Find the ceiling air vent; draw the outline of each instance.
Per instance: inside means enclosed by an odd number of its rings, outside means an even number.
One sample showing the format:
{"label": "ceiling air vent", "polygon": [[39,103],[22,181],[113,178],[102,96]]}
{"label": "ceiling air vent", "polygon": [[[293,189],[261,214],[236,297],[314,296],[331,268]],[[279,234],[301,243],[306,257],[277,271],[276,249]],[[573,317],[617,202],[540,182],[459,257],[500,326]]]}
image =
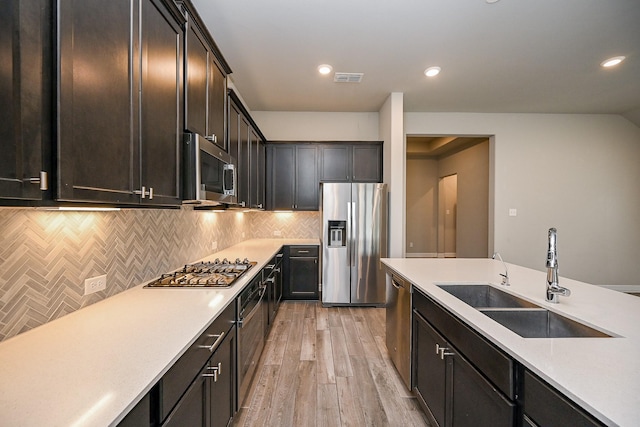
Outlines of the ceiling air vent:
{"label": "ceiling air vent", "polygon": [[350,73],[336,72],[334,76],[334,82],[339,83],[361,83],[364,74],[362,73]]}

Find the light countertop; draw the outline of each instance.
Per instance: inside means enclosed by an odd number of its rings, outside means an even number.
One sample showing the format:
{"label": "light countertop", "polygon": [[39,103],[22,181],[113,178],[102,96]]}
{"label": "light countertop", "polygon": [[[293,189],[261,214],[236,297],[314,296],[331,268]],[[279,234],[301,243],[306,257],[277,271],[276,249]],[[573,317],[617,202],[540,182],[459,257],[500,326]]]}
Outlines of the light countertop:
{"label": "light countertop", "polygon": [[[500,261],[488,259],[386,259],[382,262],[445,307],[522,364],[548,382],[607,425],[640,426],[640,298],[569,279],[560,276],[560,285],[571,290],[571,297],[560,297],[560,304],[545,302],[546,273],[507,263],[511,285],[507,287],[499,285],[504,269]],[[610,338],[523,338],[436,286],[445,283],[490,283],[502,290],[522,297],[540,306],[586,324],[614,336]]]}
{"label": "light countertop", "polygon": [[144,283],[99,302],[0,343],[0,426],[104,426],[117,424],[153,386],[194,341],[235,298],[245,286],[279,250],[284,245],[318,245],[318,239],[255,239],[246,241],[209,256],[202,260],[212,260],[216,258],[247,258],[258,263],[231,287],[225,289],[163,288],[143,289]]}

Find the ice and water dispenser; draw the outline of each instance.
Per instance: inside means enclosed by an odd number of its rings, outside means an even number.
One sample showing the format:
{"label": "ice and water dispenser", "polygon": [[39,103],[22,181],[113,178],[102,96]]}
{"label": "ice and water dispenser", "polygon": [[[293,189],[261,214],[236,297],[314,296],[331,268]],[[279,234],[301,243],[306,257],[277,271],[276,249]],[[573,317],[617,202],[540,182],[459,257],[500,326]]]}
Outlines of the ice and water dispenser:
{"label": "ice and water dispenser", "polygon": [[328,220],[328,247],[346,247],[346,221],[332,220]]}

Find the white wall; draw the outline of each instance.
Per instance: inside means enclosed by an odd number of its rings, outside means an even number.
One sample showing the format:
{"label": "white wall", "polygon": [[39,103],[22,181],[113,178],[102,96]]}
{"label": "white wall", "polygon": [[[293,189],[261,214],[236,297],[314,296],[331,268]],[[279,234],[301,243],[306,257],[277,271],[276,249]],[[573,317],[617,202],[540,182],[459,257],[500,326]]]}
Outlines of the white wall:
{"label": "white wall", "polygon": [[[404,133],[414,135],[425,134],[494,135],[492,150],[494,167],[493,210],[494,250],[500,251],[505,261],[541,270],[545,268],[547,229],[553,227],[558,228],[559,275],[602,285],[640,285],[640,166],[640,129],[621,116],[609,115],[493,114],[450,113],[404,113]],[[518,209],[516,217],[508,217],[509,207]]]}
{"label": "white wall", "polygon": [[380,126],[379,134],[384,143],[384,159],[383,166],[384,182],[387,183],[389,194],[389,216],[388,220],[389,240],[389,257],[404,257],[405,227],[405,183],[406,139],[403,132],[404,127],[403,106],[403,94],[395,92],[390,94],[380,110]]}
{"label": "white wall", "polygon": [[251,116],[267,139],[275,141],[379,141],[378,126],[378,112],[354,113],[346,112],[342,113],[330,112],[286,112],[252,111]]}

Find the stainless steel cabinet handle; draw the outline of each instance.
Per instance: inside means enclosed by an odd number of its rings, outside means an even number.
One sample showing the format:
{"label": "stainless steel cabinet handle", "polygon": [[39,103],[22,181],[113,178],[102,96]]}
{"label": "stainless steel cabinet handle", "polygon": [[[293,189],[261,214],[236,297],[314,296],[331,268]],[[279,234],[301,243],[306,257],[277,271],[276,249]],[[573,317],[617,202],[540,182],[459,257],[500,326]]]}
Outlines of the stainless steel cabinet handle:
{"label": "stainless steel cabinet handle", "polygon": [[[220,374],[219,366],[209,366],[208,368],[207,366],[207,371],[212,371],[212,373],[205,373],[201,375],[205,377],[213,378],[214,382],[217,382],[218,378],[218,374]],[[217,364],[220,365],[220,364],[221,363]]]}
{"label": "stainless steel cabinet handle", "polygon": [[43,171],[40,171],[40,173],[38,177],[32,177],[24,179],[23,182],[27,182],[31,184],[40,184],[40,190],[44,191],[49,189],[48,188],[48,176],[47,172]]}
{"label": "stainless steel cabinet handle", "polygon": [[215,335],[207,335],[212,338],[217,338],[211,346],[203,345],[199,345],[198,348],[205,349],[206,349],[213,353],[214,351],[222,340],[224,338],[225,334],[224,332],[219,333],[221,334]]}
{"label": "stainless steel cabinet handle", "polygon": [[300,254],[306,254],[310,252],[309,250],[298,250],[300,251],[296,251]]}
{"label": "stainless steel cabinet handle", "polygon": [[153,189],[154,188],[150,187],[148,194],[150,200],[153,199]]}
{"label": "stainless steel cabinet handle", "polygon": [[265,268],[265,269],[269,269],[272,270],[275,266],[275,264],[268,264],[270,265],[266,265]]}
{"label": "stainless steel cabinet handle", "polygon": [[441,359],[444,360],[444,357],[447,356],[452,356],[455,354],[449,350],[451,350],[451,349],[447,347],[440,347],[439,344],[436,343],[436,354],[439,354]]}
{"label": "stainless steel cabinet handle", "polygon": [[146,187],[142,185],[141,190],[136,190],[135,189],[134,194],[139,195],[143,199],[145,198],[147,194]]}
{"label": "stainless steel cabinet handle", "polygon": [[269,277],[271,278],[267,278],[265,281],[265,282],[269,283],[273,283],[271,284],[275,283],[275,278],[273,277]]}

